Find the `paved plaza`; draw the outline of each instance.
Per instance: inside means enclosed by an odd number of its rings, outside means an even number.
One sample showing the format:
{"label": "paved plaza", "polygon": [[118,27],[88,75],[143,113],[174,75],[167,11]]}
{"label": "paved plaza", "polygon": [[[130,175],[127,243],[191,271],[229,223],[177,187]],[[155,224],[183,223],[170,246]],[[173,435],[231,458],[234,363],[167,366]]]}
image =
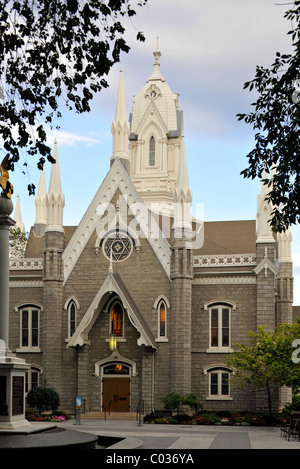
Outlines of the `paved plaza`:
{"label": "paved plaza", "polygon": [[279,427],[225,426],[171,425],[143,424],[139,426],[137,421],[102,420],[82,419],[80,424],[75,424],[75,421],[71,419],[58,425],[71,430],[75,430],[103,436],[107,436],[124,438],[123,446],[119,447],[125,449],[141,448],[149,450],[164,449],[176,450],[215,449],[253,449],[257,450],[262,449],[300,449],[300,442],[294,439],[288,440],[280,436],[280,429]]}

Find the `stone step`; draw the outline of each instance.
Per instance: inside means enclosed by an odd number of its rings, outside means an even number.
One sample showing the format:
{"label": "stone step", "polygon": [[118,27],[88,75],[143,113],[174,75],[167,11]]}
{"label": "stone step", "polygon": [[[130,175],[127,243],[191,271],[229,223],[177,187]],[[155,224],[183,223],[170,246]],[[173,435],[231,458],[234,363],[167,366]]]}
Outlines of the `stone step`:
{"label": "stone step", "polygon": [[[138,415],[134,412],[106,412],[106,420],[136,420]],[[84,419],[93,419],[104,420],[105,418],[105,412],[95,411],[91,411],[93,412],[86,412],[82,414],[81,413],[81,418]]]}

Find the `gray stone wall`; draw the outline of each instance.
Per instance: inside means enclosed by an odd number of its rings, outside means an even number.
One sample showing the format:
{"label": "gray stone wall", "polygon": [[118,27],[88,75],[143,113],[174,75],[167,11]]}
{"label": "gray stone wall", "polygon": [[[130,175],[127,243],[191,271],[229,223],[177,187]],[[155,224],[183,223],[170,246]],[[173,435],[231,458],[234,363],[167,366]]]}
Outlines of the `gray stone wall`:
{"label": "gray stone wall", "polygon": [[[202,285],[196,284],[193,285],[192,308],[192,391],[200,401],[205,409],[210,410],[246,410],[255,409],[255,394],[251,392],[237,391],[231,386],[230,396],[233,400],[208,400],[209,388],[208,374],[205,374],[205,369],[213,365],[219,367],[226,365],[226,353],[211,353],[208,351],[209,347],[209,310],[204,310],[204,305],[209,302],[214,301],[221,303],[228,302],[236,305],[236,308],[231,310],[231,345],[238,343],[248,343],[247,332],[256,329],[256,284],[226,284],[226,280],[224,277],[224,284],[218,283],[214,283]],[[236,277],[229,277],[234,281]]]}
{"label": "gray stone wall", "polygon": [[[114,273],[118,273],[151,330],[156,339],[158,333],[158,321],[157,310],[152,307],[159,296],[165,296],[170,302],[170,282],[147,239],[140,238],[140,250],[135,249],[126,261],[113,264]],[[120,342],[117,349],[121,355],[136,362],[138,375],[131,378],[131,406],[134,411],[141,396],[140,386],[143,382],[142,396],[148,413],[152,408],[154,401],[159,403],[159,398],[169,392],[169,375],[170,371],[169,358],[169,343],[160,343],[155,358],[153,363],[152,353],[144,351],[142,360],[142,347],[137,345],[138,333],[127,317],[124,325],[126,342]],[[95,253],[95,245],[98,234],[94,233],[91,237],[66,283],[63,292],[63,304],[72,296],[76,298],[80,306],[78,313],[78,324],[83,317],[106,277],[109,269],[109,261],[103,254],[102,249]],[[108,314],[101,313],[89,334],[90,345],[85,346],[89,358],[88,363],[83,373],[79,362],[78,367],[78,376],[85,375],[81,382],[89,382],[88,390],[85,390],[87,409],[92,410],[100,410],[100,402],[101,383],[98,377],[93,376],[95,364],[98,361],[109,357],[111,353],[108,346],[109,331]],[[67,311],[63,311],[63,320],[62,324],[63,336],[67,337]],[[63,367],[63,376],[65,376],[67,363],[65,357]],[[77,374],[69,371],[75,383]],[[155,376],[155,385],[151,384],[152,376]],[[63,352],[65,356],[70,355],[70,350]],[[167,320],[170,321],[170,312]],[[81,387],[78,392],[83,392]]]}

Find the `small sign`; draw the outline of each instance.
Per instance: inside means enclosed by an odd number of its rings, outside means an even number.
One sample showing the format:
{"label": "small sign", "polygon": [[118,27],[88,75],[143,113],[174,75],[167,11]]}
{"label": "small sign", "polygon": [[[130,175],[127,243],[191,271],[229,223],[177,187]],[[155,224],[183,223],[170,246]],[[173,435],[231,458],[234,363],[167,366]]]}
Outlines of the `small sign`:
{"label": "small sign", "polygon": [[76,397],[76,409],[81,409],[82,402],[82,398],[80,397]]}

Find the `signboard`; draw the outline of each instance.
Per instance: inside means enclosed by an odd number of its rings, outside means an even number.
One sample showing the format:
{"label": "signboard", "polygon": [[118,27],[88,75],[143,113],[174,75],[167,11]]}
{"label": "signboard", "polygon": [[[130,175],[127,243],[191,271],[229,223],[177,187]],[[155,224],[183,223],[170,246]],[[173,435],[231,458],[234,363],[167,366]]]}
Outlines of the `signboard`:
{"label": "signboard", "polygon": [[24,410],[24,377],[17,376],[13,376],[12,389],[12,415],[16,415],[23,414]]}
{"label": "signboard", "polygon": [[81,409],[82,402],[82,398],[80,397],[76,397],[76,409]]}

